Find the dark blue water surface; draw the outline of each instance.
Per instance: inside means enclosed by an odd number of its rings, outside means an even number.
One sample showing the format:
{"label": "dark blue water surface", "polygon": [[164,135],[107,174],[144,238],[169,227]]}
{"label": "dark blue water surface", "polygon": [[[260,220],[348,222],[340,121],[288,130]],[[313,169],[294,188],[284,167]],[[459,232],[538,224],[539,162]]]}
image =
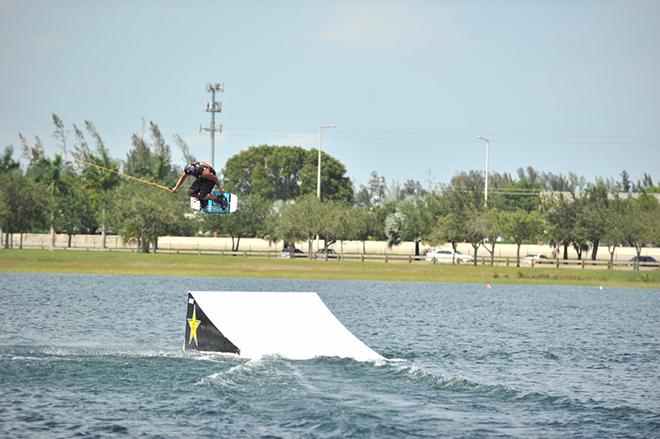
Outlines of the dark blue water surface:
{"label": "dark blue water surface", "polygon": [[[235,279],[22,274],[0,273],[0,301],[3,315],[0,328],[0,435],[8,437],[136,436],[183,437],[499,437],[660,437],[660,291],[654,290],[495,285],[490,290],[481,285]],[[250,361],[217,355],[182,352],[187,290],[317,291],[331,310],[356,336],[386,357],[401,361],[365,362],[333,358],[296,361],[273,357]]]}

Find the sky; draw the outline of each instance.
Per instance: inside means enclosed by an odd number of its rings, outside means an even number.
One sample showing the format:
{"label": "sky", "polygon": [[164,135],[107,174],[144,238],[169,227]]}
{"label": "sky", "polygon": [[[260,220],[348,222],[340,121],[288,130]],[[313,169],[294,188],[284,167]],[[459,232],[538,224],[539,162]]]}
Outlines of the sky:
{"label": "sky", "polygon": [[486,144],[476,136],[489,138],[489,170],[514,174],[519,167],[532,166],[540,171],[617,179],[624,168],[634,181],[649,173],[658,184],[660,175],[660,0],[439,1],[312,1],[0,0],[0,147],[14,143],[20,132],[31,140],[39,135],[49,155],[57,152],[51,115],[55,113],[70,127],[93,121],[114,158],[126,159],[132,133],[142,134],[144,121],[157,123],[172,146],[174,161],[183,165],[183,158],[172,137],[182,135],[198,159],[211,160],[209,133],[197,131],[198,123],[209,127],[211,115],[203,110],[210,97],[205,85],[210,82],[224,83],[224,93],[217,95],[223,106],[215,121],[223,125],[223,133],[216,138],[216,167],[222,167],[228,158],[251,146],[265,144],[318,148],[320,125],[335,124],[336,128],[323,129],[323,150],[341,161],[357,185],[366,183],[372,170],[391,181],[417,180],[426,185],[448,182],[457,172],[486,168]]}

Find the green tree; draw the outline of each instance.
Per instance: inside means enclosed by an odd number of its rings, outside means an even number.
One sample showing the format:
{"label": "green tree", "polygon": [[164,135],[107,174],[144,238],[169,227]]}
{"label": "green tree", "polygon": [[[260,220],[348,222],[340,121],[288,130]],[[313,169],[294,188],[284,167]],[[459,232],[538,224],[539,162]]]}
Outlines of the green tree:
{"label": "green tree", "polygon": [[186,163],[192,163],[198,161],[195,157],[190,151],[190,149],[186,141],[179,135],[175,134],[173,137],[175,142],[179,148],[183,156]]}
{"label": "green tree", "polygon": [[[450,243],[455,254],[456,251],[458,243],[463,241],[466,236],[466,219],[462,213],[458,211],[452,211],[447,214],[439,217],[435,226],[426,239],[433,247],[446,242]],[[455,264],[455,255],[452,255],[452,264]]]}
{"label": "green tree", "polygon": [[397,210],[400,215],[400,222],[398,231],[399,239],[415,242],[415,256],[420,256],[420,242],[430,233],[434,226],[438,215],[440,211],[440,202],[435,196],[428,194],[424,196],[412,197],[400,203]]}
{"label": "green tree", "polygon": [[[14,150],[12,144],[5,147],[3,154],[0,157],[0,175],[12,172],[20,172],[20,162],[13,160],[13,154]],[[0,204],[0,217],[7,214],[8,210],[8,206],[5,204]],[[2,227],[2,223],[0,220],[0,246],[2,245],[4,234]],[[3,210],[6,213],[2,213]]]}
{"label": "green tree", "polygon": [[132,135],[132,142],[133,148],[128,152],[126,161],[125,170],[126,174],[162,184],[171,184],[178,176],[177,170],[172,166],[171,159],[171,149],[163,137],[158,125],[153,122],[149,122],[149,129],[151,146],[143,136],[135,134]]}
{"label": "green tree", "polygon": [[4,247],[9,248],[9,235],[15,233],[21,233],[21,248],[22,246],[22,234],[45,226],[48,212],[44,207],[46,203],[46,195],[39,190],[37,184],[31,179],[17,171],[0,174],[0,227],[5,235]]}
{"label": "green tree", "polygon": [[[56,232],[64,230],[69,236],[69,246],[72,234],[83,229],[92,229],[94,221],[90,211],[87,198],[80,187],[79,180],[70,163],[64,162],[62,155],[56,154],[53,160],[42,154],[42,150],[37,150],[32,156],[27,172],[40,186],[40,191],[47,195],[46,202],[44,206],[50,220],[51,247],[54,247]],[[66,151],[66,134],[61,119],[53,115],[56,128],[53,136],[60,142],[60,148]]]}
{"label": "green tree", "polygon": [[382,226],[379,222],[375,212],[364,209],[363,208],[355,207],[349,211],[348,217],[350,220],[350,230],[349,239],[358,240],[362,242],[362,254],[366,254],[366,241],[370,239],[378,233],[383,233],[378,229],[382,230]]}
{"label": "green tree", "polygon": [[[327,201],[331,200],[348,202],[352,201],[354,191],[352,181],[346,175],[346,168],[340,161],[322,151],[321,180],[321,201]],[[301,181],[300,189],[302,194],[317,194],[318,164],[318,150],[313,149],[306,151],[304,165],[300,171]]]}
{"label": "green tree", "polygon": [[304,149],[300,147],[281,147],[265,145],[251,147],[229,158],[225,166],[225,187],[229,190],[242,196],[257,194],[266,199],[275,200],[284,200],[295,199],[300,193],[300,171],[303,166],[305,153]]}
{"label": "green tree", "polygon": [[525,179],[521,179],[520,181],[507,184],[497,188],[497,192],[489,199],[489,206],[496,207],[501,210],[512,211],[520,209],[529,212],[538,210],[540,202],[540,196],[541,188],[539,184],[534,184]]}
{"label": "green tree", "polygon": [[20,168],[20,163],[12,158],[14,153],[13,146],[10,145],[5,147],[3,154],[0,157],[0,174],[1,174],[17,170]]}
{"label": "green tree", "polygon": [[124,169],[124,172],[129,175],[147,178],[152,177],[156,167],[155,160],[147,143],[143,138],[133,133],[132,138],[132,142],[133,148],[128,152]]}
{"label": "green tree", "polygon": [[295,200],[295,203],[285,205],[278,220],[276,225],[277,235],[287,242],[293,242],[307,240],[309,249],[308,256],[312,258],[312,241],[320,231],[320,226],[322,219],[322,204],[314,195],[306,195]]}
{"label": "green tree", "polygon": [[264,199],[259,195],[249,195],[240,199],[240,209],[232,214],[222,215],[203,214],[202,228],[205,230],[227,234],[232,237],[232,251],[238,251],[241,238],[264,237],[269,233],[269,227],[274,215],[273,207],[273,203]]}
{"label": "green tree", "polygon": [[359,191],[354,195],[354,199],[353,201],[356,206],[369,210],[376,208],[382,207],[386,201],[386,191],[387,189],[385,177],[379,176],[376,171],[371,171],[367,185],[360,185]]}
{"label": "green tree", "polygon": [[183,212],[180,202],[165,191],[157,191],[150,187],[130,181],[123,181],[113,193],[112,202],[113,223],[126,243],[134,239],[137,241],[138,252],[148,253],[152,244],[154,249],[157,249],[157,239],[159,235],[165,234],[170,230],[177,227],[183,216]]}
{"label": "green tree", "polygon": [[179,174],[172,164],[171,153],[171,149],[165,140],[158,125],[153,122],[149,122],[149,126],[150,136],[152,140],[152,147],[154,152],[153,156],[155,160],[155,167],[152,175],[154,181],[164,184],[174,181],[178,178]]}
{"label": "green tree", "polygon": [[27,175],[34,179],[40,186],[40,191],[44,192],[47,196],[47,202],[45,206],[48,215],[50,224],[49,231],[51,238],[51,248],[55,246],[56,230],[55,224],[56,220],[56,216],[61,215],[64,209],[64,195],[67,190],[67,185],[63,176],[67,170],[60,154],[56,154],[55,158],[51,160],[41,153],[40,155],[33,155],[33,159],[28,166]]}
{"label": "green tree", "polygon": [[573,221],[572,244],[577,256],[577,260],[582,260],[582,254],[586,252],[590,249],[587,227],[580,227],[580,221],[582,214],[586,211],[587,201],[583,196],[575,198],[572,206],[575,216]]}
{"label": "green tree", "polygon": [[335,202],[339,217],[336,224],[337,238],[340,243],[339,251],[343,258],[344,250],[344,240],[350,240],[354,235],[356,228],[360,226],[357,223],[358,218],[354,214],[357,209],[350,207],[347,203],[341,202]]}
{"label": "green tree", "polygon": [[[276,146],[262,145],[249,148],[231,157],[227,162],[225,168],[225,187],[232,192],[243,196],[255,193],[268,200],[290,200],[306,194],[316,194],[317,178],[317,166],[318,150],[306,150],[300,147]],[[321,184],[321,196],[323,200],[340,200],[351,201],[353,194],[352,182],[345,176],[346,170],[342,163],[322,151]]]}
{"label": "green tree", "polygon": [[584,237],[587,241],[591,243],[592,248],[591,259],[596,260],[600,242],[603,238],[611,226],[610,223],[611,219],[608,214],[610,213],[607,188],[601,183],[588,188],[582,200],[578,205],[578,212],[576,220],[576,235]]}
{"label": "green tree", "polygon": [[467,214],[467,218],[465,224],[465,239],[473,246],[474,257],[473,263],[476,267],[477,263],[478,249],[483,243],[486,237],[487,230],[486,219],[486,212],[480,211],[472,211]]}
{"label": "green tree", "polygon": [[563,246],[563,259],[568,260],[568,247],[575,239],[575,233],[577,214],[577,206],[574,199],[568,197],[563,194],[560,194],[556,197],[545,200],[542,204],[542,208],[547,226],[547,234],[552,244],[556,246]]}
{"label": "green tree", "polygon": [[536,240],[542,236],[544,224],[543,219],[537,212],[525,212],[523,209],[512,212],[506,212],[503,214],[504,226],[504,230],[508,237],[510,237],[517,246],[516,259],[516,266],[520,268],[520,247],[525,241]]}
{"label": "green tree", "polygon": [[628,207],[625,211],[623,221],[623,232],[627,242],[635,248],[637,256],[636,270],[639,270],[639,259],[643,247],[649,244],[660,242],[660,206],[657,200],[654,196],[642,193],[639,198],[629,200]]}
{"label": "green tree", "polygon": [[106,231],[110,218],[110,193],[120,184],[120,178],[117,173],[119,169],[119,163],[110,156],[102,138],[91,121],[85,121],[84,125],[87,132],[92,138],[94,143],[94,150],[90,147],[83,130],[73,124],[75,141],[73,157],[80,167],[80,180],[102,234],[102,248],[106,248]]}
{"label": "green tree", "polygon": [[483,208],[484,200],[484,190],[485,182],[483,172],[472,170],[471,171],[458,173],[451,180],[450,184],[443,192],[443,196],[453,211],[461,210],[478,209]]}
{"label": "green tree", "polygon": [[620,182],[622,192],[627,193],[631,192],[631,184],[630,180],[629,175],[626,170],[623,170],[620,175],[621,177],[621,184]]}
{"label": "green tree", "polygon": [[61,177],[64,171],[64,164],[61,155],[57,154],[53,160],[48,159],[45,155],[43,146],[40,139],[37,136],[35,143],[31,145],[20,133],[19,136],[26,156],[30,158],[26,171],[26,176],[34,181],[39,185],[36,190],[46,194],[42,201],[41,207],[41,211],[50,218],[51,248],[55,243],[56,232],[54,222],[54,218],[57,210],[61,208],[64,183]]}
{"label": "green tree", "polygon": [[608,269],[613,269],[614,257],[617,247],[626,241],[625,224],[624,225],[626,206],[626,202],[617,197],[608,204],[606,215],[607,221],[607,227],[601,241],[608,246],[609,260]]}
{"label": "green tree", "polygon": [[401,199],[407,199],[413,197],[422,197],[428,194],[428,190],[424,189],[422,185],[419,181],[411,179],[407,179],[403,184],[401,188],[400,193]]}
{"label": "green tree", "polygon": [[343,254],[343,240],[350,236],[353,225],[350,216],[350,210],[347,204],[343,202],[333,201],[322,202],[320,208],[320,222],[319,235],[324,239],[324,249],[340,240],[341,252]]}
{"label": "green tree", "polygon": [[384,232],[387,239],[387,244],[390,248],[401,243],[401,230],[403,226],[404,215],[398,210],[387,215],[385,219],[384,226]]}
{"label": "green tree", "polygon": [[53,123],[55,127],[53,134],[54,139],[59,143],[58,145],[65,157],[67,153],[67,144],[68,132],[65,128],[64,124],[61,118],[57,115],[53,113],[52,115]]}
{"label": "green tree", "polygon": [[37,163],[39,159],[45,155],[43,145],[40,138],[37,136],[35,136],[35,142],[33,143],[28,142],[21,132],[18,136],[23,149],[23,155],[29,162],[28,169],[36,163]]}
{"label": "green tree", "polygon": [[388,236],[386,232],[386,224],[388,216],[393,213],[397,211],[397,203],[392,201],[384,203],[383,206],[373,207],[369,210],[374,214],[375,223],[372,229],[373,233],[372,237],[377,240],[387,240]]}
{"label": "green tree", "polygon": [[490,253],[491,266],[494,266],[495,247],[498,240],[502,236],[504,231],[501,211],[494,209],[490,209],[479,214],[475,220],[476,226],[480,228],[483,235],[482,246]]}
{"label": "green tree", "polygon": [[63,190],[59,198],[59,203],[54,212],[54,226],[56,230],[67,234],[68,238],[67,247],[71,247],[72,235],[80,233],[92,233],[96,230],[97,223],[88,198],[77,175],[69,172],[63,176]]}
{"label": "green tree", "polygon": [[360,197],[357,201],[361,207],[368,209],[378,208],[383,206],[386,202],[386,198],[387,184],[384,176],[380,176],[376,171],[372,171],[366,186],[362,186],[359,193]]}

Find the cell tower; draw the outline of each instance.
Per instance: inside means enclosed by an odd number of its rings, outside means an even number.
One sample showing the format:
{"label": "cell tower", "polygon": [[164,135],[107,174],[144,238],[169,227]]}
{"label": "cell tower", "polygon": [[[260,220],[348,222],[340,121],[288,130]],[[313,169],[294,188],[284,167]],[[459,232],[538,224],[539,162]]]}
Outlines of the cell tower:
{"label": "cell tower", "polygon": [[217,169],[215,161],[215,133],[222,133],[222,125],[215,122],[215,114],[222,112],[222,103],[217,101],[216,100],[216,92],[220,93],[224,92],[224,83],[206,83],[206,90],[211,93],[211,101],[206,103],[205,111],[211,113],[211,120],[210,125],[207,129],[200,124],[198,126],[199,132],[206,131],[210,132],[211,142],[211,164]]}

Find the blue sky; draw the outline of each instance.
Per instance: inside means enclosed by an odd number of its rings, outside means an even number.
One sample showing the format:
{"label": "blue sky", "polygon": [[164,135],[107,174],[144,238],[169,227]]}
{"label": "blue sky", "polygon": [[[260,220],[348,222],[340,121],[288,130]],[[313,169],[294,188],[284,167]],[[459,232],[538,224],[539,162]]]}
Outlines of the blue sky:
{"label": "blue sky", "polygon": [[[29,137],[40,135],[50,153],[55,152],[50,114],[57,113],[68,125],[93,120],[114,157],[125,158],[132,133],[141,133],[143,120],[157,122],[170,141],[175,133],[186,139],[197,158],[210,160],[209,133],[197,133],[197,123],[209,124],[210,116],[202,110],[209,96],[205,89],[206,82],[224,82],[223,111],[217,118],[226,131],[216,141],[216,161],[224,164],[227,158],[252,145],[269,144],[317,147],[320,124],[335,123],[338,128],[325,130],[323,148],[346,165],[349,177],[364,184],[373,170],[390,180],[416,179],[425,184],[447,182],[457,171],[485,168],[485,144],[475,138],[479,134],[491,139],[491,171],[514,173],[521,165],[558,173],[575,172],[588,178],[617,176],[625,168],[635,180],[647,172],[660,181],[660,0],[530,1],[166,1],[0,0],[0,146],[5,146],[20,132]],[[175,160],[183,159],[172,141]]]}

